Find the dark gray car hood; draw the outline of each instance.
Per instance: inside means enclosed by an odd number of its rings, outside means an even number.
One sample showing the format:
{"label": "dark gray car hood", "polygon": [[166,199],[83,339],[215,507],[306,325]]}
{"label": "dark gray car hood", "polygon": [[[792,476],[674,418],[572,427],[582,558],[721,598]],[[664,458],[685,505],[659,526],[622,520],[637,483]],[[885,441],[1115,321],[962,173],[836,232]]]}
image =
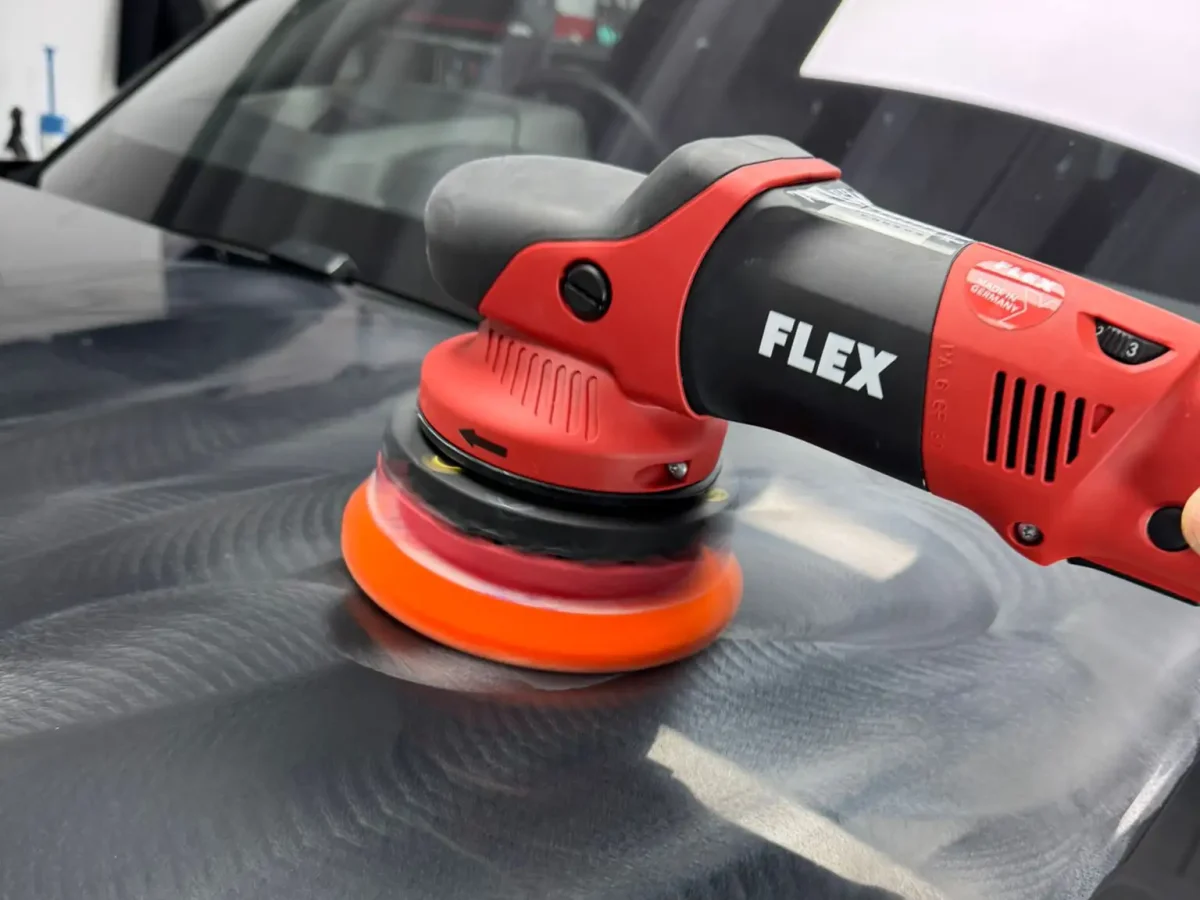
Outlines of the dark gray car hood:
{"label": "dark gray car hood", "polygon": [[423,352],[464,325],[423,308],[270,272],[190,260],[186,241],[9,184],[0,191],[0,586],[0,896],[8,898],[598,898],[1086,898],[1196,747],[1200,635],[1184,606],[1092,572],[1026,565],[971,515],[790,440],[735,428],[730,457],[753,493],[735,536],[748,579],[743,611],[724,637],[701,657],[657,673],[596,680],[540,677],[463,658],[391,624],[360,598],[339,564],[338,531],[342,503],[371,467],[391,398],[414,385]]}

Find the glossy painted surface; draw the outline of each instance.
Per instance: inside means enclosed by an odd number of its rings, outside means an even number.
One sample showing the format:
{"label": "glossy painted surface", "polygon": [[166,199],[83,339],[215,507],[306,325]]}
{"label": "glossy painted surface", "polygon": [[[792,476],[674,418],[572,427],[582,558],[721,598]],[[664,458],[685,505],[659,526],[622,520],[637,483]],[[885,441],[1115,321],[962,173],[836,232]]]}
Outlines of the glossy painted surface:
{"label": "glossy painted surface", "polygon": [[651,675],[585,680],[532,675],[458,657],[393,625],[364,603],[346,577],[336,550],[341,506],[370,467],[393,395],[414,384],[423,352],[464,325],[423,308],[265,271],[187,261],[187,243],[55,198],[0,184],[0,383],[0,897],[23,898],[540,898],[1085,898],[1120,852],[1129,831],[1158,800],[1196,745],[1200,638],[1194,610],[1089,571],[1032,568],[1010,552],[974,517],[805,447],[758,431],[734,430],[729,451],[751,497],[735,538],[748,579],[745,606],[726,636],[700,658]]}

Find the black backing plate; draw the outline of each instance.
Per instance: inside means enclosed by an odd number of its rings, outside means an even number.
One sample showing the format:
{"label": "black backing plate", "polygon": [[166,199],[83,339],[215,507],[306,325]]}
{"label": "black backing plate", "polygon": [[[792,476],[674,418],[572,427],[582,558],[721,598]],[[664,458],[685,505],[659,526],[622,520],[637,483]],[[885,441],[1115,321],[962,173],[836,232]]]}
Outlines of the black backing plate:
{"label": "black backing plate", "polygon": [[435,431],[418,409],[417,416],[420,433],[439,456],[464,469],[474,480],[497,489],[503,494],[562,509],[571,509],[590,513],[619,511],[627,517],[633,509],[662,517],[674,512],[683,512],[707,496],[721,474],[719,469],[697,483],[678,489],[639,494],[621,493],[600,493],[561,487],[531,480],[486,463],[465,453]]}
{"label": "black backing plate", "polygon": [[665,497],[658,503],[644,501],[615,505],[612,497],[601,498],[589,509],[582,492],[571,492],[568,502],[555,503],[546,494],[518,493],[448,462],[426,438],[419,416],[415,391],[398,400],[384,443],[384,459],[390,475],[400,479],[424,503],[462,532],[530,553],[572,560],[604,562],[634,562],[685,557],[695,553],[700,543],[711,545],[725,537],[730,522],[727,513],[736,497],[730,480],[718,475],[703,493],[690,492],[686,503],[680,494]]}

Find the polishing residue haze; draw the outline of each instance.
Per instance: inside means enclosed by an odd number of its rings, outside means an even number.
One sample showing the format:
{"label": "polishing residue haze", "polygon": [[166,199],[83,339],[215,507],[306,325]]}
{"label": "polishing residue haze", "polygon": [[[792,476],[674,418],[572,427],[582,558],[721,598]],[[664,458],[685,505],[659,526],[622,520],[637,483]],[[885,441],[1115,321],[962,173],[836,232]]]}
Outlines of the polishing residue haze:
{"label": "polishing residue haze", "polygon": [[874,848],[851,835],[825,816],[777,793],[770,785],[669,727],[660,730],[647,754],[648,758],[668,768],[693,794],[700,803],[724,819],[775,845],[802,856],[855,883],[887,890],[899,889],[907,900],[942,900],[942,893]]}
{"label": "polishing residue haze", "polygon": [[358,663],[394,678],[443,690],[489,696],[505,701],[532,692],[575,692],[613,680],[618,675],[573,675],[542,672],[495,663],[448,648],[401,625],[356,591],[347,592],[344,604],[331,614],[331,635],[339,650]]}
{"label": "polishing residue haze", "polygon": [[740,516],[747,524],[787,541],[798,548],[822,555],[878,581],[886,581],[910,567],[917,558],[917,549],[911,545],[863,524],[812,498],[801,494],[785,481],[771,482],[740,511]]}

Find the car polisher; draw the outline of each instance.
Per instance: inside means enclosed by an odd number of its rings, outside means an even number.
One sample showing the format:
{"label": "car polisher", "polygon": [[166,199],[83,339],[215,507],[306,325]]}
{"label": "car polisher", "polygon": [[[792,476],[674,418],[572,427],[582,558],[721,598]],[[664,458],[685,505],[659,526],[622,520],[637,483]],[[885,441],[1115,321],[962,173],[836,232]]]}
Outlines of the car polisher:
{"label": "car polisher", "polygon": [[1200,601],[1200,555],[1185,552],[1181,508],[1200,480],[1200,325],[1085,279],[882,209],[840,180],[839,170],[779,138],[706,139],[680,147],[646,176],[586,160],[531,156],[498,157],[468,163],[445,175],[429,197],[425,220],[431,274],[451,298],[478,311],[480,327],[437,345],[424,360],[418,389],[397,403],[374,471],[345,509],[342,544],[349,571],[367,595],[394,618],[441,643],[495,661],[555,671],[608,672],[649,667],[691,655],[715,639],[738,609],[742,575],[726,544],[734,490],[719,465],[729,420],[789,434],[976,511],[1016,550],[1041,565],[1066,560],[1104,570],[1191,602]]}

